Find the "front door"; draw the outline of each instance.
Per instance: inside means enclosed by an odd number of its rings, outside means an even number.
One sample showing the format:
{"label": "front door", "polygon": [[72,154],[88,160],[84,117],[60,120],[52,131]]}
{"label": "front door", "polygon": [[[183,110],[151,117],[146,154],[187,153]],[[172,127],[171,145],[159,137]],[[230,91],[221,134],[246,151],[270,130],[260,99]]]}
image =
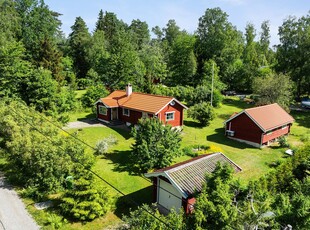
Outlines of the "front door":
{"label": "front door", "polygon": [[112,113],[111,120],[117,120],[118,118],[118,108],[112,108]]}

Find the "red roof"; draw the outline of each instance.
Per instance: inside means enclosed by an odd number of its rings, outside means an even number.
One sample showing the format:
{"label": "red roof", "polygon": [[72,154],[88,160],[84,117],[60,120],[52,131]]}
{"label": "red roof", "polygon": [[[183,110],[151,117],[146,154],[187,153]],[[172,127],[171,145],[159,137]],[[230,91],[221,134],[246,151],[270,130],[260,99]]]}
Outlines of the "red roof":
{"label": "red roof", "polygon": [[159,113],[164,107],[173,101],[177,102],[178,103],[185,108],[188,108],[182,104],[174,98],[172,97],[163,96],[147,94],[133,92],[129,95],[131,96],[127,96],[125,91],[118,90],[111,93],[111,94],[106,97],[99,100],[103,103],[108,107],[122,107],[135,110],[142,111],[155,114]]}
{"label": "red roof", "polygon": [[276,103],[268,105],[262,106],[246,109],[243,111],[237,114],[226,121],[227,122],[233,119],[243,113],[244,113],[248,116],[265,132],[269,130],[271,130],[284,125],[292,123],[294,120],[294,118],[288,114],[285,110]]}

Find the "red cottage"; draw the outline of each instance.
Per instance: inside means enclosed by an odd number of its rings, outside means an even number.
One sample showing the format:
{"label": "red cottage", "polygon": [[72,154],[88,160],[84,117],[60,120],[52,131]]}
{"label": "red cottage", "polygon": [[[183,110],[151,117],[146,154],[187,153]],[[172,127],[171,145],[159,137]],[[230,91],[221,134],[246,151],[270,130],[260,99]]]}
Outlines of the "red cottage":
{"label": "red cottage", "polygon": [[104,98],[99,99],[96,103],[97,111],[97,119],[104,122],[110,123],[116,121],[121,121],[126,123],[127,125],[136,124],[140,118],[147,117],[156,117],[161,120],[164,124],[168,124],[174,127],[178,127],[183,125],[183,110],[188,108],[174,98],[170,97],[147,94],[132,92],[132,86],[128,84],[125,91],[118,90],[111,93],[111,94]]}
{"label": "red cottage", "polygon": [[186,214],[191,213],[194,209],[195,199],[194,194],[201,192],[203,185],[205,182],[205,177],[207,173],[211,173],[215,170],[217,163],[226,164],[231,165],[235,172],[240,172],[241,168],[223,154],[219,152],[211,154],[205,154],[180,163],[145,174],[146,177],[153,178],[153,202],[156,202],[160,210],[165,213],[174,207],[176,211],[183,208]]}
{"label": "red cottage", "polygon": [[265,145],[269,145],[269,143],[284,135],[289,134],[294,118],[291,116],[282,108],[281,108],[277,103],[258,107],[243,110],[242,112],[232,115],[231,118],[225,121],[225,135],[230,138],[238,141],[243,142],[256,147],[261,147]]}

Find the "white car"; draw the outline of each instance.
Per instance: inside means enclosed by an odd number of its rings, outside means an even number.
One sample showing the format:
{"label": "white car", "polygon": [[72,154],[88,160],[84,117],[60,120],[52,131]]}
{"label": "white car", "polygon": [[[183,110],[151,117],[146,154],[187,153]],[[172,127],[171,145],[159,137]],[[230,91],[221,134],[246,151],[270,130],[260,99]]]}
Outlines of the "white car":
{"label": "white car", "polygon": [[307,100],[303,100],[301,103],[301,106],[304,108],[310,108],[310,99],[305,99]]}

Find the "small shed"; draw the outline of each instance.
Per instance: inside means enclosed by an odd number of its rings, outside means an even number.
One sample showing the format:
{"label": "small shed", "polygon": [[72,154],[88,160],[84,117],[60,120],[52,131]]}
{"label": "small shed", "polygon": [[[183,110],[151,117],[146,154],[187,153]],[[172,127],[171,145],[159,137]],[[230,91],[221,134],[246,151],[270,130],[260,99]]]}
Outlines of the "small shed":
{"label": "small shed", "polygon": [[276,140],[280,137],[286,135],[290,134],[290,129],[295,119],[290,115],[281,107],[276,103],[273,104],[246,109],[238,113],[233,114],[229,119],[225,121],[225,135],[229,138],[257,147],[261,147],[267,145]]}
{"label": "small shed", "polygon": [[186,213],[191,213],[193,210],[195,202],[194,194],[201,191],[204,183],[206,182],[205,177],[207,173],[212,173],[215,169],[218,162],[222,164],[228,164],[232,166],[236,172],[242,171],[240,167],[220,152],[210,154],[205,154],[180,163],[145,174],[146,177],[153,178],[153,201],[157,203],[159,207],[168,211],[174,207],[177,211],[183,207]]}

